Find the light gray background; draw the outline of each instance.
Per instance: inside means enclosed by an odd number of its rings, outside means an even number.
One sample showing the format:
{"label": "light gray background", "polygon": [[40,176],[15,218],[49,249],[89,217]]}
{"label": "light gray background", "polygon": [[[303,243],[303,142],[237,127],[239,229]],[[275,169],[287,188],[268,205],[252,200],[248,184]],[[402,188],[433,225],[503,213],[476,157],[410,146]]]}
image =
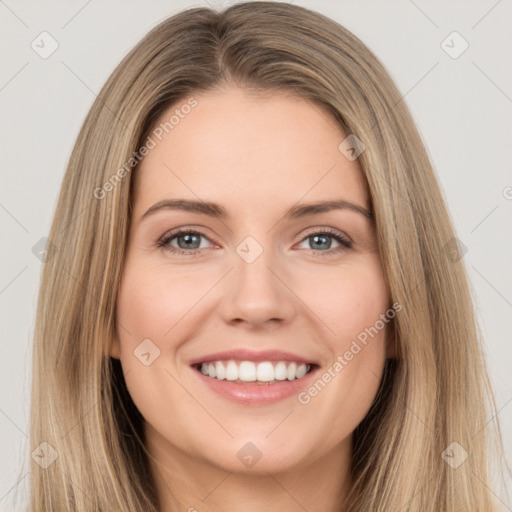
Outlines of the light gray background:
{"label": "light gray background", "polygon": [[[361,38],[381,59],[401,89],[417,123],[439,177],[459,238],[467,248],[465,258],[485,339],[488,360],[509,461],[512,450],[512,292],[512,239],[511,235],[512,205],[511,138],[512,115],[511,23],[512,7],[510,0],[453,1],[397,0],[384,2],[370,1],[294,1],[298,4],[313,8],[335,19]],[[70,151],[85,116],[102,85],[127,51],[158,22],[186,7],[208,5],[207,1],[70,1],[0,0],[0,48],[1,166],[0,219],[2,238],[0,273],[1,336],[0,373],[0,510],[13,510],[15,493],[23,495],[28,479],[29,458],[27,440],[30,391],[30,353],[41,264],[31,249],[48,232],[57,196]],[[452,31],[458,31],[470,46],[457,60],[450,57],[440,44]],[[48,59],[43,59],[30,47],[33,40],[45,30],[58,42],[59,47]],[[511,502],[497,482],[492,489],[503,502],[503,510],[512,510]],[[210,1],[214,7],[224,3]]]}

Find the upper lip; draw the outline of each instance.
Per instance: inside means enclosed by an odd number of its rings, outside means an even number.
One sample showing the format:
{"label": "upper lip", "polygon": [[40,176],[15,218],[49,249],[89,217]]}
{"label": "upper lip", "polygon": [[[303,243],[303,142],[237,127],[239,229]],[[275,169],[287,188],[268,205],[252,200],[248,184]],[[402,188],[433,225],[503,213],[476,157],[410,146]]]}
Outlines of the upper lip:
{"label": "upper lip", "polygon": [[269,349],[271,350],[254,351],[250,349],[238,348],[209,354],[192,359],[189,364],[192,366],[200,363],[224,360],[257,361],[289,361],[308,364],[318,364],[308,358],[305,358],[286,351]]}

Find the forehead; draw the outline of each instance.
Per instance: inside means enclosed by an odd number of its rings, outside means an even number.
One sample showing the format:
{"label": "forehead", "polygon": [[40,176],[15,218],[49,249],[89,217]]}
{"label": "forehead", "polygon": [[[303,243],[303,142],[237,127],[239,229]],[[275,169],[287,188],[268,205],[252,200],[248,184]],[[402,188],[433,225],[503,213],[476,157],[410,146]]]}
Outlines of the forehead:
{"label": "forehead", "polygon": [[292,93],[280,92],[253,93],[240,88],[228,88],[212,92],[192,94],[168,108],[155,124],[150,135],[155,144],[138,167],[135,198],[135,210],[142,209],[159,200],[171,197],[212,200],[237,207],[238,211],[261,211],[262,207],[288,206],[301,200],[309,201],[344,198],[368,208],[367,190],[361,169],[357,161],[349,161],[337,147],[347,136],[328,112],[317,104],[307,101]]}

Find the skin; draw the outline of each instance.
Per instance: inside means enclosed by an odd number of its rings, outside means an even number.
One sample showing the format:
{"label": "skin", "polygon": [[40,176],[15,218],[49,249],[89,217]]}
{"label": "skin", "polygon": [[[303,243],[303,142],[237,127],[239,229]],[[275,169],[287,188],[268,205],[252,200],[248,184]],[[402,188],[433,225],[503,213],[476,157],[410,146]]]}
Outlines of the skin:
{"label": "skin", "polygon": [[[292,220],[283,217],[285,210],[297,204],[343,199],[368,210],[370,197],[358,162],[347,159],[337,147],[347,137],[325,110],[288,92],[256,94],[231,86],[218,91],[192,95],[199,103],[146,155],[137,172],[132,223],[117,308],[118,321],[124,327],[113,342],[111,356],[120,358],[130,394],[145,420],[146,437],[162,511],[281,510],[338,510],[350,487],[351,440],[353,431],[367,413],[377,391],[386,358],[393,356],[386,344],[387,325],[305,406],[294,396],[269,405],[236,404],[211,391],[188,364],[192,358],[234,348],[286,350],[318,362],[323,373],[347,350],[357,335],[375,323],[390,306],[372,220],[349,209],[338,209]],[[158,201],[178,198],[216,202],[230,214],[225,220],[182,210],[164,209],[142,218],[143,214]],[[168,241],[177,253],[157,244],[167,232],[185,225],[201,232],[199,253],[192,256],[183,253],[183,236]],[[235,250],[247,236],[252,236],[264,250],[250,265]],[[161,354],[147,367],[133,353],[143,339],[151,339]],[[236,453],[250,441],[263,454],[252,468],[242,464]],[[327,228],[350,239],[353,248],[346,248],[328,234],[318,245],[309,237]],[[171,108],[160,118],[166,121],[187,99]]]}

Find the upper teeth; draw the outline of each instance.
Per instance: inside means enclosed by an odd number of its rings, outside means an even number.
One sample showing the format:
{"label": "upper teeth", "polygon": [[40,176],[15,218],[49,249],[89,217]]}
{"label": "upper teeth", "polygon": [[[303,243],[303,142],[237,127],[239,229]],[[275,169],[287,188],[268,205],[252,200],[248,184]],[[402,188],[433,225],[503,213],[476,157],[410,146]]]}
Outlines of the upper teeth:
{"label": "upper teeth", "polygon": [[293,380],[302,378],[312,367],[308,364],[299,364],[292,362],[281,361],[272,363],[267,361],[265,362],[256,363],[249,361],[213,361],[201,364],[201,371],[204,375],[221,380],[225,379],[231,381],[239,380],[250,382],[260,381],[265,382],[276,380]]}

